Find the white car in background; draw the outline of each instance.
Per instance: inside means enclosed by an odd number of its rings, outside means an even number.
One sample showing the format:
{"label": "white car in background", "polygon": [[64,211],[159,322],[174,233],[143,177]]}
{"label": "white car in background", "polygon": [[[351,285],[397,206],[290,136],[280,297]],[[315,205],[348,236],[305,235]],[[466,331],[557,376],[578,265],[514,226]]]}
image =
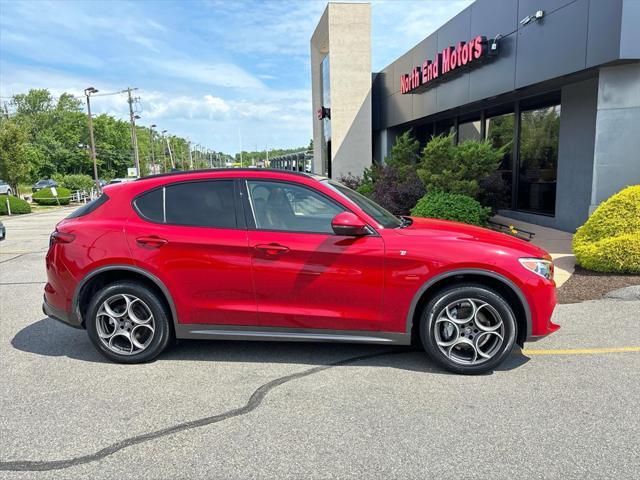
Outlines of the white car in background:
{"label": "white car in background", "polygon": [[113,178],[109,183],[109,184],[113,184],[129,182],[135,180],[135,178]]}
{"label": "white car in background", "polygon": [[12,195],[13,193],[11,188],[10,185],[3,180],[0,180],[0,194],[5,195]]}

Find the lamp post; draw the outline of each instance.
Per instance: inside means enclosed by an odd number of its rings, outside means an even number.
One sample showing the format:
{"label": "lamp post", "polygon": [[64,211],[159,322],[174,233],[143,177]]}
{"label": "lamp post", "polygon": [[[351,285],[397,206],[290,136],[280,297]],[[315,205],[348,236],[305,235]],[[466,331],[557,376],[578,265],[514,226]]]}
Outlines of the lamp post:
{"label": "lamp post", "polygon": [[87,87],[84,91],[86,98],[88,119],[88,123],[90,138],[91,155],[93,164],[94,174],[94,180],[96,184],[97,193],[101,190],[100,184],[98,176],[97,165],[97,160],[93,127],[91,110],[90,103],[90,95],[98,92],[98,90],[93,87]]}

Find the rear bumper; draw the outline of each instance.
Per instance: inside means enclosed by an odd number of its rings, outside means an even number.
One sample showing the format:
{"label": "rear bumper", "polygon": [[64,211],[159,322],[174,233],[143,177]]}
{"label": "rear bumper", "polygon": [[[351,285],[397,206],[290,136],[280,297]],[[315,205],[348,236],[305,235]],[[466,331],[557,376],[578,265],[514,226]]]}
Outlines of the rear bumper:
{"label": "rear bumper", "polygon": [[80,322],[78,322],[76,318],[72,317],[69,313],[62,309],[56,307],[52,305],[47,302],[45,297],[43,301],[42,309],[44,314],[49,317],[59,321],[67,325],[76,328],[81,329],[83,328]]}

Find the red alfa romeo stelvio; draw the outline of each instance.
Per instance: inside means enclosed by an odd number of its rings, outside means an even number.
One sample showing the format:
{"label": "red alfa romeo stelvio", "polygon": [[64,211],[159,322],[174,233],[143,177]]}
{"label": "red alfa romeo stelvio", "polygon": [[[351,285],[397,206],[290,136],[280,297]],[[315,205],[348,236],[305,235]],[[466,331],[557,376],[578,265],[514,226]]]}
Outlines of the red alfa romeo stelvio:
{"label": "red alfa romeo stelvio", "polygon": [[51,236],[46,261],[47,277],[43,308],[46,315],[86,331],[99,352],[112,361],[127,363],[146,362],[156,357],[176,339],[213,339],[350,342],[390,345],[421,343],[431,359],[452,372],[473,374],[492,370],[507,357],[515,345],[544,336],[560,328],[550,321],[556,300],[551,257],[542,249],[509,235],[450,221],[395,216],[371,200],[333,180],[303,173],[256,169],[220,169],[163,174],[105,187],[102,195],[60,222]]}

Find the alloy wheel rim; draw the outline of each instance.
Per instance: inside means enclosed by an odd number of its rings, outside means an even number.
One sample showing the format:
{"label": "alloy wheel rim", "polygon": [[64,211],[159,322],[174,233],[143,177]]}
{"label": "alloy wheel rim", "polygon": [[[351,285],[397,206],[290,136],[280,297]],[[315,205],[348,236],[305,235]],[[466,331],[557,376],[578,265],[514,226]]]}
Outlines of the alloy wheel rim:
{"label": "alloy wheel rim", "polygon": [[97,333],[101,343],[108,349],[116,354],[129,356],[140,353],[146,349],[154,338],[155,330],[155,321],[152,311],[144,301],[134,295],[126,294],[117,294],[106,299],[99,308],[96,317]]}
{"label": "alloy wheel rim", "polygon": [[504,341],[505,327],[501,316],[495,308],[486,302],[472,297],[453,301],[440,311],[434,326],[434,338],[439,350],[454,363],[462,365],[477,365],[485,363],[493,358],[500,351]]}

